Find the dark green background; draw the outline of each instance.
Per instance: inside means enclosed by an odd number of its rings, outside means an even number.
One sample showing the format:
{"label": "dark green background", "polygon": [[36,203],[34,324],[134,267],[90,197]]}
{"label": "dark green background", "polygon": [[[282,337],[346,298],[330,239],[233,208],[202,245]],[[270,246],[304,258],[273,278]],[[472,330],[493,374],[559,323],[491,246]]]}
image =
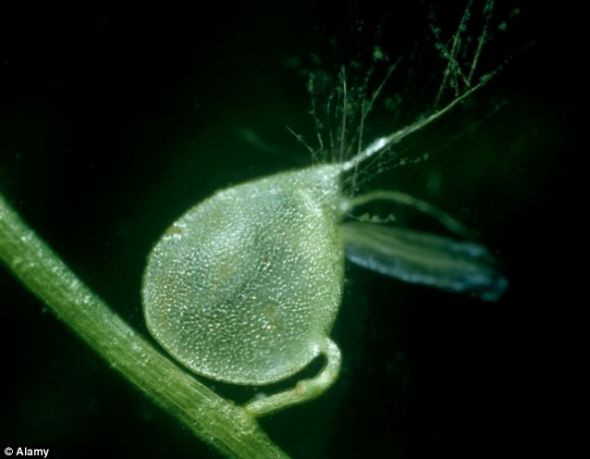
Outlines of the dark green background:
{"label": "dark green background", "polygon": [[[238,7],[224,4],[180,10],[143,6],[129,12],[116,9],[5,12],[0,18],[0,189],[27,220],[98,294],[145,335],[139,296],[144,258],[165,227],[185,210],[220,187],[310,162],[304,150],[285,129],[285,124],[302,133],[312,132],[302,68],[316,68],[334,74],[341,64],[356,58],[364,65],[375,41],[392,56],[404,55],[400,71],[385,90],[385,98],[400,93],[405,101],[400,119],[377,110],[370,135],[386,132],[427,109],[441,68],[427,28],[432,7],[444,32],[451,30],[464,7],[457,1],[451,10],[432,2],[398,2],[382,7],[366,2],[278,2]],[[582,80],[582,31],[575,10],[540,8],[536,2],[500,2],[495,20],[509,19],[506,33],[497,32],[481,63],[485,72],[513,57],[491,84],[440,124],[403,144],[408,155],[430,152],[432,160],[393,170],[375,179],[374,186],[400,189],[437,204],[478,230],[480,239],[501,259],[512,286],[501,301],[492,304],[404,284],[349,266],[342,309],[332,334],[344,354],[342,376],[332,389],[318,400],[261,420],[262,426],[280,446],[295,457],[530,457],[542,451],[566,457],[575,447],[579,418],[580,319],[582,275],[575,263],[583,259],[579,220],[583,213],[576,203],[585,185],[574,176],[581,149]],[[1,343],[0,446],[51,447],[51,458],[80,458],[92,453],[114,457],[207,457],[216,455],[124,381],[25,290],[4,269],[0,269]],[[240,129],[250,129],[276,150],[271,154],[258,150],[239,137]],[[214,389],[237,400],[247,400],[255,391],[210,383]],[[414,222],[417,218],[400,210],[401,221]],[[509,20],[510,11],[518,6],[522,14]],[[535,44],[519,54],[519,49],[533,40]]]}

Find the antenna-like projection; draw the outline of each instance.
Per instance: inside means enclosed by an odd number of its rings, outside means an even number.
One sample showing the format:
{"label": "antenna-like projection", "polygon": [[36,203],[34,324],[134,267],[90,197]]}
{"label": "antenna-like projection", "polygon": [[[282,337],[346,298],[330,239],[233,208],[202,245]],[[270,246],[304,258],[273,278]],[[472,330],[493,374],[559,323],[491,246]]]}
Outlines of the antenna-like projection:
{"label": "antenna-like projection", "polygon": [[361,163],[367,159],[383,151],[402,140],[411,134],[420,130],[438,119],[450,111],[456,106],[485,85],[492,77],[493,72],[483,76],[478,84],[472,87],[459,96],[453,99],[450,103],[423,119],[419,120],[389,135],[377,138],[372,142],[362,151],[341,165],[341,171],[345,172],[355,168]]}

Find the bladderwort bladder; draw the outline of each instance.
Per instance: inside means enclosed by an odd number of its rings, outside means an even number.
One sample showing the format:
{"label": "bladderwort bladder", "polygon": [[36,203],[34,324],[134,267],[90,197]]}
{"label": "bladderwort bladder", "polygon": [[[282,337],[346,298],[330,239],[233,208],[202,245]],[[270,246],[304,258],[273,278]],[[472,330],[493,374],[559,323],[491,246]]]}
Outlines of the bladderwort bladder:
{"label": "bladderwort bladder", "polygon": [[[292,389],[256,398],[245,405],[245,410],[257,417],[313,398],[323,393],[338,377],[341,360],[339,348],[330,338],[330,331],[341,303],[346,259],[363,267],[404,281],[477,296],[483,300],[495,301],[507,287],[507,281],[497,269],[495,259],[484,246],[465,238],[469,233],[460,222],[443,211],[423,201],[394,190],[375,190],[352,196],[346,186],[370,160],[377,158],[396,158],[396,145],[438,120],[475,93],[493,77],[492,73],[476,79],[476,68],[487,37],[487,28],[493,2],[487,2],[483,11],[484,27],[475,43],[468,64],[461,64],[458,57],[466,52],[461,39],[471,12],[469,5],[448,47],[438,36],[439,50],[446,62],[439,91],[434,98],[437,109],[401,129],[363,144],[362,132],[366,119],[386,80],[361,103],[353,155],[343,154],[351,149],[345,134],[347,119],[347,78],[343,70],[338,91],[341,108],[341,138],[329,143],[339,151],[337,160],[319,163],[306,168],[279,173],[220,190],[190,209],[169,227],[149,255],[143,282],[143,307],[148,328],[156,340],[176,359],[195,373],[218,381],[257,386],[276,382],[295,375],[319,355],[325,356],[325,366],[315,377],[299,381]],[[434,218],[448,229],[454,237],[400,227],[389,222],[361,221],[349,218],[355,209],[376,201],[388,201],[414,208]],[[441,106],[442,97],[450,87],[454,92],[452,99]],[[322,136],[318,133],[319,150],[327,150]]]}

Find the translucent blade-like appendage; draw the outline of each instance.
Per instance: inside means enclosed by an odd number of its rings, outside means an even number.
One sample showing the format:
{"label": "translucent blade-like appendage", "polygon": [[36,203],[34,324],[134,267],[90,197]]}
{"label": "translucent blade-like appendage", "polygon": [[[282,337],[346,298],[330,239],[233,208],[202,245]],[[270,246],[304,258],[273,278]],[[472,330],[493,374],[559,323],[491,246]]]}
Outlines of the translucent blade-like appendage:
{"label": "translucent blade-like appendage", "polygon": [[495,266],[495,258],[481,245],[471,242],[464,242],[437,235],[374,224],[357,222],[341,224],[341,231],[348,258],[353,262],[368,269],[408,282],[427,285],[447,290],[478,295],[482,300],[493,301],[499,298],[507,287],[507,281]]}

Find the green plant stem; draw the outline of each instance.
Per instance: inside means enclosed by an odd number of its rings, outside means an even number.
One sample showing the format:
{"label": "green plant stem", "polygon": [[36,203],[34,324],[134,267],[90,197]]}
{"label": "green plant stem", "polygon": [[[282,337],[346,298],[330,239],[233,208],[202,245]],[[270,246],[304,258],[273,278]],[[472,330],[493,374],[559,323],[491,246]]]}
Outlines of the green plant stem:
{"label": "green plant stem", "polygon": [[39,297],[51,310],[118,371],[159,405],[177,418],[197,436],[228,456],[246,458],[277,458],[286,456],[259,428],[254,418],[232,402],[220,397],[186,373],[168,358],[158,351],[108,307],[102,300],[80,281],[77,277],[61,260],[22,220],[0,194],[0,258],[24,285]]}

